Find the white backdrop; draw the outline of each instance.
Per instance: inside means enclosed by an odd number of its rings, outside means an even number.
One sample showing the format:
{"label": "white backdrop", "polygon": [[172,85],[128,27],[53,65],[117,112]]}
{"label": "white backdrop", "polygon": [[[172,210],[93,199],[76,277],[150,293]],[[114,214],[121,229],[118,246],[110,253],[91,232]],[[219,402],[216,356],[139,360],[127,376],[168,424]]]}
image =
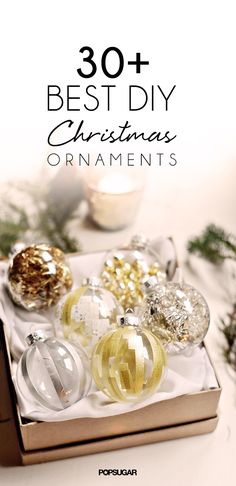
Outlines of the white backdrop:
{"label": "white backdrop", "polygon": [[[144,67],[140,76],[135,75],[134,68],[126,68],[120,80],[108,84],[119,84],[121,94],[116,103],[116,109],[108,115],[103,109],[93,113],[71,113],[71,117],[76,120],[83,118],[94,127],[110,125],[128,119],[135,125],[142,127],[161,127],[177,133],[178,137],[172,143],[178,159],[177,166],[148,169],[149,178],[142,206],[134,226],[122,232],[106,233],[86,226],[81,229],[80,237],[85,250],[105,248],[120,243],[135,231],[142,231],[151,237],[157,234],[171,234],[175,237],[181,260],[184,256],[185,241],[192,234],[197,234],[207,222],[213,221],[236,233],[235,208],[236,204],[235,177],[236,146],[235,127],[236,95],[235,40],[235,1],[200,0],[196,2],[182,1],[127,1],[112,2],[102,0],[98,2],[60,1],[31,2],[23,0],[1,3],[1,24],[1,159],[0,182],[19,177],[33,177],[37,171],[46,166],[45,157],[48,152],[47,137],[51,128],[59,121],[68,118],[66,111],[47,113],[46,84],[83,84],[75,72],[78,65],[78,50],[84,45],[91,45],[98,56],[110,45],[118,46],[129,61],[138,50],[150,63],[150,67]],[[219,346],[219,336],[213,327],[208,338],[211,350],[224,385],[222,416],[219,427],[214,435],[161,444],[28,468],[24,470],[1,469],[3,484],[47,484],[56,477],[57,484],[106,484],[97,475],[97,467],[139,467],[138,479],[125,478],[129,484],[153,484],[154,476],[164,486],[206,485],[235,484],[231,471],[234,465],[236,427],[235,420],[235,388],[227,375]],[[131,115],[122,108],[122,94],[127,84],[139,84],[148,87],[154,83],[167,89],[177,84],[169,111],[158,110],[154,113],[147,109]],[[220,282],[216,283],[215,292],[200,273],[200,280],[195,284],[203,290],[209,301],[214,321],[225,309],[225,296]],[[97,72],[96,79],[83,83],[100,85],[110,81]],[[82,152],[81,145],[77,143],[67,151]],[[158,145],[158,151],[170,152],[168,145]],[[111,485],[120,480],[116,477],[105,480]],[[135,150],[149,151],[149,147],[138,145]],[[51,174],[57,169],[49,168]]]}
{"label": "white backdrop", "polygon": [[[36,168],[45,164],[45,155],[48,151],[47,138],[49,132],[56,122],[67,118],[65,109],[58,112],[47,112],[46,84],[58,84],[63,87],[68,84],[81,84],[81,90],[88,84],[116,84],[119,88],[114,110],[109,114],[102,108],[94,112],[72,112],[68,115],[78,120],[85,118],[88,125],[102,126],[128,118],[138,126],[167,128],[178,134],[177,140],[169,145],[160,144],[157,151],[169,151],[173,143],[179,162],[178,167],[169,170],[165,176],[158,171],[158,176],[168,181],[169,172],[173,172],[179,188],[180,182],[197,185],[204,179],[207,184],[233,169],[232,161],[235,156],[234,118],[235,108],[235,67],[234,58],[235,50],[234,1],[160,1],[135,2],[120,1],[115,5],[108,1],[92,2],[67,1],[33,2],[24,1],[20,2],[15,1],[2,3],[1,50],[1,176],[10,177],[34,173]],[[135,52],[140,51],[143,58],[149,60],[150,65],[143,67],[141,75],[135,74],[134,67],[126,66],[121,77],[115,80],[108,80],[99,69],[94,78],[83,80],[75,73],[81,57],[78,51],[84,45],[92,46],[98,61],[105,48],[114,45],[122,50],[126,60],[134,57]],[[159,84],[166,91],[176,84],[167,114],[160,106],[154,113],[147,108],[137,112],[129,113],[123,109],[122,96],[124,87],[129,84],[141,84],[148,89],[151,84]],[[79,152],[82,148],[78,142],[72,150]],[[150,149],[143,145],[142,149]]]}

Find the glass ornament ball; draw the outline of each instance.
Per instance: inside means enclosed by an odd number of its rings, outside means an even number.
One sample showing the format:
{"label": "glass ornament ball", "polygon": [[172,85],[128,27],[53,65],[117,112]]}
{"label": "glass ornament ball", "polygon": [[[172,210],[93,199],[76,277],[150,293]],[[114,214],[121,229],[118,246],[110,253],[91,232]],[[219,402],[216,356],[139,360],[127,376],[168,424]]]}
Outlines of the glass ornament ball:
{"label": "glass ornament ball", "polygon": [[131,240],[129,244],[109,252],[106,257],[101,274],[101,278],[105,287],[113,293],[124,308],[131,308],[142,303],[143,295],[141,284],[143,280],[150,276],[155,275],[160,282],[166,281],[166,273],[161,263],[159,255],[152,249],[148,240],[143,235],[136,235]]}
{"label": "glass ornament ball", "polygon": [[162,380],[167,363],[166,353],[160,341],[149,330],[139,328],[139,318],[133,315],[128,313],[120,319],[120,326],[115,330],[111,331],[102,337],[93,350],[91,365],[93,378],[98,389],[107,395],[112,401],[139,402],[154,394]]}
{"label": "glass ornament ball", "polygon": [[88,394],[91,384],[91,378],[87,356],[82,350],[63,340],[52,337],[46,338],[42,331],[37,331],[27,336],[27,341],[29,348],[25,350],[18,364],[16,377],[18,387],[23,396],[27,399],[30,393],[37,402],[52,410],[58,411],[64,409],[75,403]]}
{"label": "glass ornament ball", "polygon": [[164,285],[160,285],[156,279],[153,277],[145,282],[146,290],[143,307],[143,326],[148,329],[158,337],[164,345],[169,354],[176,354],[185,350],[193,348],[200,344],[206,335],[210,324],[210,312],[206,300],[199,291],[190,285],[183,283],[179,283],[169,282]]}
{"label": "glass ornament ball", "polygon": [[95,276],[84,280],[83,285],[67,294],[58,305],[56,311],[56,319],[60,329],[61,329],[65,338],[78,343],[87,350],[88,353],[101,337],[105,333],[116,325],[117,316],[121,314],[123,310],[113,294],[109,291],[103,288],[101,280]]}
{"label": "glass ornament ball", "polygon": [[13,301],[17,304],[29,311],[35,311],[46,308],[56,304],[70,289],[72,285],[72,274],[66,262],[64,253],[60,249],[44,244],[32,245],[15,254],[9,262],[7,283],[9,291]]}

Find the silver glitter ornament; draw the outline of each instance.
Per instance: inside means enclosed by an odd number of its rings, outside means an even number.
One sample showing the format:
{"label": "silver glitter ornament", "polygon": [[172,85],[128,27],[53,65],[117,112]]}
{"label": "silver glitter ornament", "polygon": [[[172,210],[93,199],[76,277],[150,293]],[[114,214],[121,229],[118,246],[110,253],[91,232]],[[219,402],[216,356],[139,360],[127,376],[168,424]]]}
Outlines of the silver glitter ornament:
{"label": "silver glitter ornament", "polygon": [[195,347],[202,342],[208,330],[210,321],[210,315],[208,306],[204,298],[199,291],[190,285],[184,283],[182,284],[169,282],[164,285],[160,285],[156,279],[153,277],[145,282],[143,287],[146,294],[144,299],[143,316],[143,326],[151,330],[163,343],[167,351],[171,354],[176,354],[186,349]]}

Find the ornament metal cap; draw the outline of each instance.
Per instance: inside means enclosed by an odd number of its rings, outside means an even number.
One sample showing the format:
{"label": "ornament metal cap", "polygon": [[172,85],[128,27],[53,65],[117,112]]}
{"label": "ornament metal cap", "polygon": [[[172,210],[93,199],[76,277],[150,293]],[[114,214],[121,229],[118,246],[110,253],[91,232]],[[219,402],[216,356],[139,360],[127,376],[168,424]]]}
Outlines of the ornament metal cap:
{"label": "ornament metal cap", "polygon": [[11,246],[10,251],[8,257],[10,258],[14,257],[17,253],[19,253],[25,249],[26,247],[26,246],[23,242],[19,241],[17,241]]}
{"label": "ornament metal cap", "polygon": [[93,277],[84,278],[82,282],[83,287],[84,286],[101,287],[102,287],[102,282],[100,278],[98,277],[93,276]]}
{"label": "ornament metal cap", "polygon": [[149,277],[142,282],[141,289],[145,292],[146,292],[153,289],[159,284],[158,280],[156,276],[153,276]]}
{"label": "ornament metal cap", "polygon": [[41,330],[37,330],[29,334],[26,338],[26,342],[29,346],[35,343],[36,342],[40,341],[44,341],[46,338],[46,337],[45,333]]}
{"label": "ornament metal cap", "polygon": [[122,252],[120,251],[116,251],[114,254],[113,259],[117,262],[119,262],[123,260],[124,258],[124,256]]}
{"label": "ornament metal cap", "polygon": [[141,234],[136,234],[138,235],[134,235],[131,239],[131,245],[136,247],[139,248],[145,248],[148,243],[148,240],[145,235]]}
{"label": "ornament metal cap", "polygon": [[128,308],[126,312],[124,315],[118,316],[117,320],[117,324],[120,326],[132,326],[136,327],[140,325],[140,319],[138,316],[134,315],[133,310],[129,309]]}

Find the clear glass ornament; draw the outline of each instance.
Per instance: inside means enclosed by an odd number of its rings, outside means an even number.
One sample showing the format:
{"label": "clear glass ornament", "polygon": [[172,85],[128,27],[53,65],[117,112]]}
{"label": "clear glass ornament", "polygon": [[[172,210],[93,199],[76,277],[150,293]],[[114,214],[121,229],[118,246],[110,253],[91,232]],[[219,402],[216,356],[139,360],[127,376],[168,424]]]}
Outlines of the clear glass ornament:
{"label": "clear glass ornament", "polygon": [[204,298],[200,292],[190,285],[183,283],[169,282],[164,285],[160,285],[156,278],[152,277],[144,283],[143,288],[146,294],[143,305],[143,326],[148,329],[153,333],[161,340],[169,354],[176,354],[185,350],[193,348],[200,344],[203,340],[208,330],[210,322],[210,314],[208,306]]}
{"label": "clear glass ornament", "polygon": [[29,393],[33,396],[35,400],[49,409],[58,411],[67,408],[88,394],[91,384],[91,378],[89,370],[88,358],[82,350],[63,340],[52,337],[46,337],[42,331],[37,331],[27,336],[27,341],[29,348],[25,350],[18,364],[17,371],[17,382],[19,389],[25,398],[28,398]]}
{"label": "clear glass ornament", "polygon": [[118,321],[119,327],[103,336],[94,348],[92,356],[92,372],[95,383],[99,390],[103,391],[108,397],[115,401],[136,402],[142,401],[154,393],[157,389],[162,380],[167,363],[166,353],[159,339],[148,330],[140,328],[140,321],[138,317],[129,312],[120,317]]}
{"label": "clear glass ornament", "polygon": [[118,303],[114,295],[103,287],[100,278],[93,277],[85,280],[80,288],[74,290],[65,296],[59,304],[56,310],[56,317],[57,321],[62,327],[64,337],[83,346],[89,354],[94,346],[101,337],[104,334],[115,326],[117,318],[123,311],[122,307]]}
{"label": "clear glass ornament", "polygon": [[152,249],[148,240],[143,235],[136,235],[131,240],[130,244],[114,250],[108,253],[106,257],[101,275],[105,288],[111,291],[124,308],[132,308],[142,303],[143,297],[143,293],[141,285],[143,280],[150,276],[155,275],[160,283],[166,281],[166,273],[161,263],[159,255]]}
{"label": "clear glass ornament", "polygon": [[66,262],[65,255],[60,249],[44,244],[32,245],[19,251],[10,259],[8,271],[8,288],[11,296],[14,302],[29,311],[44,309],[56,304],[70,289],[72,285],[72,274]]}

